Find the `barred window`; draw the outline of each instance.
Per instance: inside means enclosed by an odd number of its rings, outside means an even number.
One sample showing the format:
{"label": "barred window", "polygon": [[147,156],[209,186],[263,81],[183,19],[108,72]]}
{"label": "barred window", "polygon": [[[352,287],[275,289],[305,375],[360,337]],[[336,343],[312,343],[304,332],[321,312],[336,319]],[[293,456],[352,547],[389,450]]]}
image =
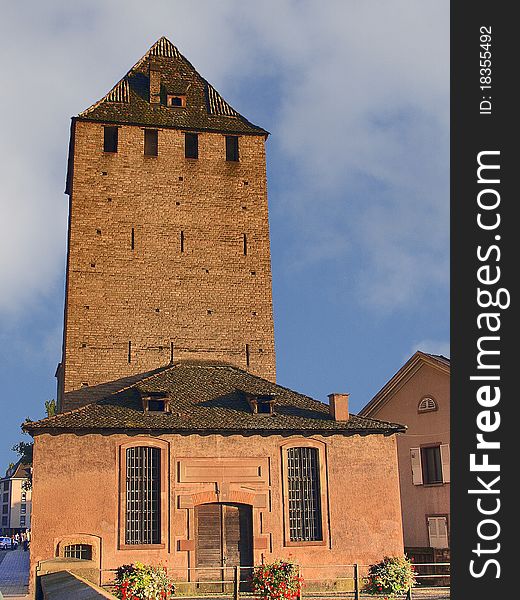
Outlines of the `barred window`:
{"label": "barred window", "polygon": [[126,521],[125,544],[160,544],[160,449],[151,447],[131,447],[126,450]]}
{"label": "barred window", "polygon": [[74,544],[65,546],[64,553],[64,558],[72,558],[84,560],[92,560],[92,546],[87,544]]}
{"label": "barred window", "polygon": [[289,536],[291,542],[308,541],[322,541],[322,523],[319,466],[319,457],[317,448],[303,447],[294,447],[287,450],[287,467],[289,507]]}

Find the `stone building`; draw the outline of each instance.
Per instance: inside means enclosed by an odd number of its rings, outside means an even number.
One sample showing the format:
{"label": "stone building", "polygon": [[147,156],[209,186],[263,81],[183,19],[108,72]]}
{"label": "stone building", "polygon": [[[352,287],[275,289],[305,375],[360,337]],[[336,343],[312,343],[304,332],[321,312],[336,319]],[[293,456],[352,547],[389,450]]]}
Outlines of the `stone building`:
{"label": "stone building", "polygon": [[402,425],[349,414],[347,394],[331,394],[328,405],[276,384],[265,161],[266,131],[246,120],[225,101],[168,40],[162,37],[104,98],[73,119],[67,180],[70,208],[63,357],[58,370],[59,403],[57,415],[24,426],[34,436],[32,571],[75,558],[96,574],[135,561],[164,564],[182,578],[201,579],[214,568],[253,564],[289,556],[307,565],[370,563],[403,552],[395,434],[403,430]]}
{"label": "stone building", "polygon": [[416,352],[359,413],[366,417],[397,421],[407,426],[406,434],[398,436],[398,449],[401,497],[405,551],[418,562],[442,561],[449,559],[450,519],[450,360],[443,356]]}

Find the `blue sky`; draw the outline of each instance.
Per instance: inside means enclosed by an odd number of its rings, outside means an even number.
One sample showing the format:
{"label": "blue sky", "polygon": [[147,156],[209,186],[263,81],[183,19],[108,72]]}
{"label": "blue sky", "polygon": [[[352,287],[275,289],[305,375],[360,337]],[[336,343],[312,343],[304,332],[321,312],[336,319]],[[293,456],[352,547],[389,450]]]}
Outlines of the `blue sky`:
{"label": "blue sky", "polygon": [[161,35],[166,35],[236,110],[271,132],[267,145],[272,264],[278,382],[324,401],[330,392],[349,392],[352,411],[360,409],[417,349],[449,356],[449,1],[445,0],[266,0],[259,2],[232,0],[157,1],[33,0],[3,6],[0,30],[4,80],[0,103],[2,135],[0,142],[2,234],[0,238],[0,367],[2,379],[1,406],[0,471],[17,458],[9,448],[22,438],[18,425],[28,416],[34,419],[44,416],[44,401],[55,397],[55,370],[60,358],[66,242],[67,204],[64,187],[70,118],[103,96]]}

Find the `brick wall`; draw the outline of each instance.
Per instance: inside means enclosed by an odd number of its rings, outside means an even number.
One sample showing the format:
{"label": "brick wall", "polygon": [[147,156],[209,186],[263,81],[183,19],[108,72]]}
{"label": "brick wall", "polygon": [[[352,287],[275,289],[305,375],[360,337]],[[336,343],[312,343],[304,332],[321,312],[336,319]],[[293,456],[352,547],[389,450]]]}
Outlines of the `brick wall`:
{"label": "brick wall", "polygon": [[[70,220],[62,380],[64,392],[142,372],[170,363],[173,351],[174,359],[203,359],[229,362],[271,380],[275,380],[275,363],[264,136],[248,135],[239,137],[240,162],[226,162],[224,134],[199,132],[199,159],[184,158],[184,131],[163,128],[158,134],[158,157],[144,156],[144,134],[141,126],[120,126],[117,154],[103,153],[103,124],[78,120],[75,125],[70,210]],[[244,254],[244,233],[247,237],[247,254]]]}

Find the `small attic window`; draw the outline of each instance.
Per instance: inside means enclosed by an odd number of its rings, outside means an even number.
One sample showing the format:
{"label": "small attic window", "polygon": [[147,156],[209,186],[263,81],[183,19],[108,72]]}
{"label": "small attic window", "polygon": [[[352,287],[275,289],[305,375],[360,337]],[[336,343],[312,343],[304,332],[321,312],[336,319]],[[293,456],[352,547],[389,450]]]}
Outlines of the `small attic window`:
{"label": "small attic window", "polygon": [[186,105],[186,97],[183,95],[167,95],[167,106],[172,107],[185,107]]}
{"label": "small attic window", "polygon": [[151,399],[149,400],[148,401],[148,411],[153,412],[165,412],[165,409],[166,405],[165,400],[161,400]]}
{"label": "small attic window", "polygon": [[435,411],[439,409],[438,408],[436,401],[431,397],[426,397],[420,400],[418,407],[418,411],[419,413]]}
{"label": "small attic window", "polygon": [[148,393],[147,395],[142,397],[143,404],[143,408],[144,412],[157,413],[164,413],[169,412],[169,399],[167,395],[163,392],[157,392],[155,393]]}
{"label": "small attic window", "polygon": [[275,399],[274,394],[256,395],[250,394],[246,394],[246,398],[252,410],[253,414],[257,414],[270,415],[274,414],[274,407]]}

